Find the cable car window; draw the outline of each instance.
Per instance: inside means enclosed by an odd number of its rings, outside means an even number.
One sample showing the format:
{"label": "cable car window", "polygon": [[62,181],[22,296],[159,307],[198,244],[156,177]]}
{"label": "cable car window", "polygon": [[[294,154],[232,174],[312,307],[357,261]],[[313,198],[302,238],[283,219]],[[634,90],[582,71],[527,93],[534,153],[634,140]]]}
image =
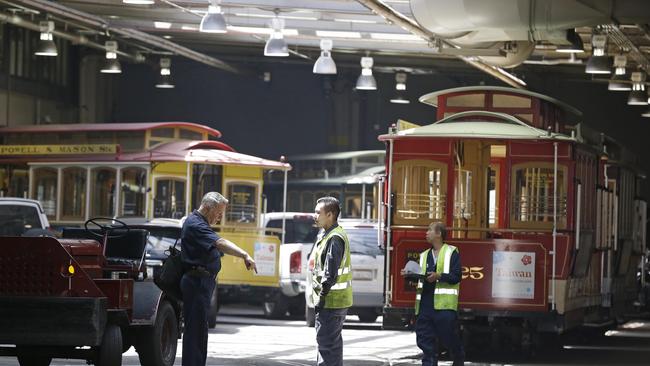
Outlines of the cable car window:
{"label": "cable car window", "polygon": [[185,214],[185,180],[181,179],[173,179],[158,179],[156,182],[156,195],[154,199],[154,217],[181,219]]}
{"label": "cable car window", "polygon": [[447,97],[446,102],[446,106],[451,107],[484,107],[485,101],[485,94],[481,93],[474,94],[465,94]]}
{"label": "cable car window", "polygon": [[145,193],[147,188],[146,185],[146,170],[142,168],[131,167],[129,168],[122,169],[121,186],[121,215],[127,217],[145,217]]}
{"label": "cable car window", "polygon": [[512,95],[502,94],[493,94],[492,101],[493,107],[498,108],[531,108],[532,104],[531,98]]}
{"label": "cable car window", "polygon": [[203,136],[202,133],[193,131],[191,130],[184,129],[180,129],[179,136],[181,139],[188,140],[203,140]]}
{"label": "cable car window", "polygon": [[198,209],[202,199],[205,194],[212,191],[216,191],[220,192],[222,189],[222,166],[209,164],[192,164],[192,207],[190,208]]}
{"label": "cable car window", "polygon": [[256,223],[257,217],[257,192],[258,186],[254,184],[239,182],[231,182],[227,184],[227,198],[229,202],[226,209],[225,217],[227,222],[234,223],[247,223],[252,224]]}
{"label": "cable car window", "polygon": [[144,132],[138,131],[126,131],[124,132],[117,132],[116,135],[117,142],[121,147],[122,151],[137,151],[144,150],[144,144],[145,140],[144,136]]}
{"label": "cable car window", "polygon": [[58,173],[56,169],[50,168],[37,168],[33,170],[33,177],[34,185],[31,197],[39,201],[41,204],[46,215],[50,218],[54,218],[56,215],[57,187],[58,179]]}
{"label": "cable car window", "polygon": [[454,218],[465,219],[467,220],[471,218],[473,214],[472,197],[472,171],[461,169],[459,172],[457,168],[455,173],[457,178],[457,183],[454,188]]}
{"label": "cable car window", "polygon": [[[554,169],[552,163],[523,164],[513,167],[512,198],[512,226],[517,227],[532,227],[552,228],[554,211],[554,194],[553,190],[554,182]],[[558,227],[562,228],[566,227],[567,214],[566,173],[566,167],[558,167],[557,188],[557,215]]]}
{"label": "cable car window", "polygon": [[416,160],[400,161],[395,164],[393,177],[394,183],[393,191],[395,195],[395,224],[428,224],[432,220],[444,220],[446,200],[446,168],[444,164],[432,161]]}
{"label": "cable car window", "polygon": [[86,187],[87,173],[86,169],[73,167],[63,169],[62,196],[63,195],[61,212],[63,220],[81,220],[85,219],[86,201]]}
{"label": "cable car window", "polygon": [[156,128],[151,130],[151,136],[154,137],[173,138],[174,136],[174,128],[166,127],[164,128]]}
{"label": "cable car window", "polygon": [[92,217],[110,217],[115,215],[114,207],[115,197],[116,171],[110,168],[96,168],[92,170],[91,181],[91,208],[90,212]]}

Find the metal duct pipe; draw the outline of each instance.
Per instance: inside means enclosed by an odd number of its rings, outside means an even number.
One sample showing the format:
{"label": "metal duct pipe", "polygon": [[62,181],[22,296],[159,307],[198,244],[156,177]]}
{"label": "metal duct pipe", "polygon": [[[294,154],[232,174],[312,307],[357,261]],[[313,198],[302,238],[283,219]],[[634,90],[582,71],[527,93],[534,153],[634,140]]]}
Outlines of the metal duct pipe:
{"label": "metal duct pipe", "polygon": [[73,19],[88,25],[114,33],[156,47],[216,68],[233,73],[242,74],[249,73],[241,69],[236,68],[220,60],[195,51],[185,47],[156,36],[151,35],[134,29],[117,27],[111,26],[111,24],[103,18],[90,14],[46,0],[17,0],[14,2],[47,13],[53,14],[63,18]]}
{"label": "metal duct pipe", "polygon": [[[52,34],[57,37],[68,40],[74,44],[83,45],[88,47],[97,49],[102,51],[106,51],[105,45],[94,42],[89,40],[85,37],[80,35],[76,35],[60,31],[55,29]],[[0,14],[0,22],[5,22],[20,27],[38,32],[40,31],[39,24],[26,20],[16,15]],[[135,55],[132,55],[123,51],[117,50],[117,54],[118,54],[135,62],[142,62],[142,59]]]}
{"label": "metal duct pipe", "polygon": [[[418,36],[429,42],[436,42],[437,35],[423,28],[411,19],[396,11],[382,2],[377,0],[356,0],[360,3],[372,11],[413,34]],[[515,88],[524,88],[526,84],[522,80],[502,69],[482,62],[476,59],[464,56],[455,56],[468,64],[494,77]],[[459,47],[443,40],[440,43],[456,48]]]}

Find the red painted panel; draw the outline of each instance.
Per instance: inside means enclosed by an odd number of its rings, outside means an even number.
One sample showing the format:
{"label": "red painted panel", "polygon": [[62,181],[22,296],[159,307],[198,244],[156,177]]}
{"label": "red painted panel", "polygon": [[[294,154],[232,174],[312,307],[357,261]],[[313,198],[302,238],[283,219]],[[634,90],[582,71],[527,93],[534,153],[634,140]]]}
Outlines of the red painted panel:
{"label": "red painted panel", "polygon": [[133,279],[97,279],[96,282],[98,286],[106,295],[108,299],[108,307],[111,309],[122,309],[131,310],[133,302]]}
{"label": "red painted panel", "polygon": [[[529,158],[549,158],[553,159],[554,155],[554,147],[553,142],[539,141],[527,141],[523,142],[515,141],[509,141],[509,155],[513,160],[523,160],[521,158],[527,158],[524,160],[532,160]],[[571,158],[571,145],[568,143],[558,143],[558,158]]]}
{"label": "red painted panel", "polygon": [[[460,289],[460,307],[470,309],[520,311],[547,311],[548,285],[547,279],[550,271],[547,248],[539,241],[527,240],[489,239],[484,240],[460,239],[449,239],[449,243],[459,247],[463,269],[463,278]],[[415,285],[406,281],[399,273],[408,260],[418,260],[419,254],[429,246],[424,240],[424,231],[399,230],[394,232],[394,245],[391,266],[392,288],[393,292],[391,304],[396,307],[413,307],[415,295]],[[501,276],[511,276],[508,284],[525,283],[534,280],[529,298],[505,298],[497,293],[506,289],[497,280],[493,283],[494,265],[505,252],[510,252],[515,257],[522,256],[521,260],[526,259],[527,263],[521,264],[530,271],[500,271]],[[534,264],[531,256],[524,258],[527,253],[534,253]]]}
{"label": "red painted panel", "polygon": [[[41,296],[64,297],[104,297],[104,295],[79,264],[56,239],[47,237],[3,237],[0,243],[0,295],[11,296]],[[68,266],[74,266],[74,275],[68,275]]]}
{"label": "red painted panel", "polygon": [[452,147],[451,140],[447,139],[415,138],[411,138],[406,140],[395,140],[394,151],[394,161],[410,159],[423,159],[430,157],[450,156],[452,152]]}

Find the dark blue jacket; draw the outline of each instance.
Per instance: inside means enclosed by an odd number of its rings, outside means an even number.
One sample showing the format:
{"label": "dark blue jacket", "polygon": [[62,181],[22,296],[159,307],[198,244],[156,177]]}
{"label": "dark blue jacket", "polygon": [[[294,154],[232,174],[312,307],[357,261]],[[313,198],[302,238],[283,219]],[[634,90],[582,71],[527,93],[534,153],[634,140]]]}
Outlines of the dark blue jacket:
{"label": "dark blue jacket", "polygon": [[181,253],[183,262],[186,266],[191,268],[193,266],[202,267],[209,271],[212,275],[217,275],[221,268],[221,262],[220,258],[224,255],[216,248],[215,243],[220,237],[213,230],[205,218],[195,209],[186,219],[181,230]]}

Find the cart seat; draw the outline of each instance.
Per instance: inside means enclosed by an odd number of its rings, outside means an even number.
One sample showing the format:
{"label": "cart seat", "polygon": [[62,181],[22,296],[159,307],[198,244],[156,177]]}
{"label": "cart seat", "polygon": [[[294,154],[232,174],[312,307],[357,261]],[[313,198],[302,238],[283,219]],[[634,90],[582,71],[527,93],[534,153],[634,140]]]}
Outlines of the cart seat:
{"label": "cart seat", "polygon": [[[124,236],[124,230],[113,230],[110,235],[119,237],[108,238],[105,253],[107,264],[112,265],[127,265],[138,269],[143,261],[147,241],[148,231],[143,229],[131,229]],[[93,235],[83,228],[64,228],[62,237],[65,239],[93,239],[101,242],[101,239]],[[93,232],[101,235],[98,230],[93,230]]]}

